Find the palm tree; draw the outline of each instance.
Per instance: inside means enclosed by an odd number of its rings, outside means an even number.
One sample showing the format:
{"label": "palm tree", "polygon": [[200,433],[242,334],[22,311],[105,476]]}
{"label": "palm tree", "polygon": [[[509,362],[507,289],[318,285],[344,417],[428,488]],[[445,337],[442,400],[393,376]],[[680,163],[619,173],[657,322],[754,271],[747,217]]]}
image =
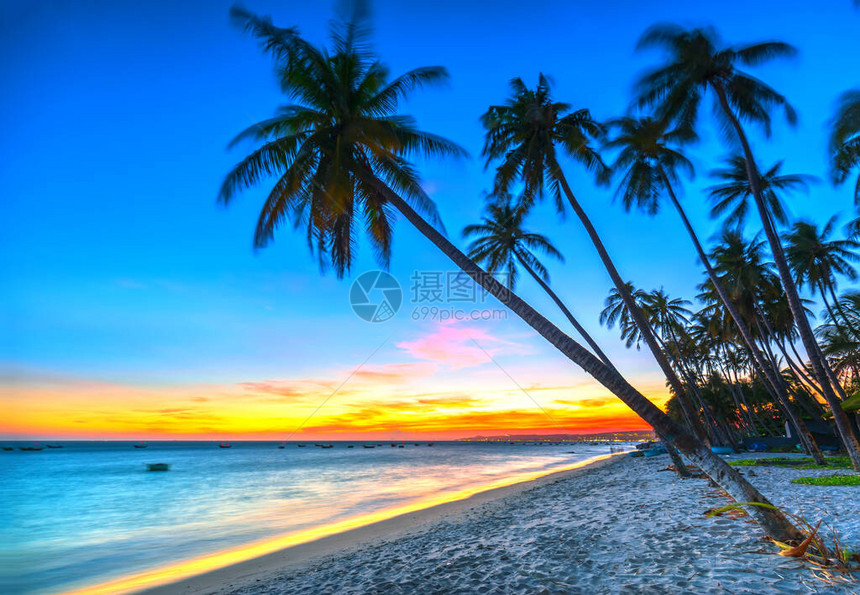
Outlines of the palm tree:
{"label": "palm tree", "polygon": [[[635,344],[638,350],[643,339],[641,333],[633,320],[622,295],[615,286],[610,290],[605,302],[605,306],[600,315],[599,322],[611,330],[617,324],[620,331],[621,339],[625,342],[625,346],[629,348]],[[635,288],[632,282],[625,282],[625,289],[633,298],[641,310],[646,294],[644,290]]]}
{"label": "palm tree", "polygon": [[[710,171],[710,175],[721,182],[708,188],[712,203],[711,216],[716,218],[727,213],[723,224],[732,227],[743,226],[749,213],[752,188],[748,177],[745,159],[741,156],[735,155],[726,159],[726,167]],[[764,173],[760,173],[758,167],[754,169],[758,186],[761,190],[771,221],[783,225],[787,224],[788,216],[778,191],[805,190],[814,177],[801,174],[781,174],[782,163],[780,160]]]}
{"label": "palm tree", "polygon": [[[848,329],[856,333],[860,331],[851,327],[836,295],[836,275],[841,275],[852,281],[857,279],[857,274],[851,262],[858,259],[857,251],[860,246],[860,242],[849,239],[845,240],[830,239],[835,228],[837,217],[833,216],[825,225],[820,232],[814,223],[803,221],[796,222],[790,232],[786,236],[786,254],[799,290],[808,285],[818,291],[828,312],[833,320],[837,318],[833,308],[840,310],[840,314]],[[832,306],[828,298],[828,293],[832,301]]]}
{"label": "palm tree", "polygon": [[[724,229],[719,242],[710,255],[715,277],[728,294],[728,301],[736,306],[737,315],[741,321],[737,328],[746,328],[752,342],[746,346],[756,358],[758,371],[764,374],[766,388],[785,416],[797,430],[803,449],[821,465],[824,461],[823,456],[807,426],[788,397],[788,388],[780,373],[778,363],[770,348],[770,340],[774,337],[773,326],[768,319],[776,319],[773,313],[776,306],[783,303],[778,278],[773,272],[773,266],[765,259],[764,242],[755,237],[748,242],[737,229]],[[702,287],[704,301],[708,301],[708,293],[715,288],[710,279]],[[714,304],[718,304],[717,300],[710,300]]]}
{"label": "palm tree", "polygon": [[487,166],[499,159],[495,179],[495,192],[507,192],[514,183],[522,183],[524,203],[529,204],[549,191],[560,213],[564,211],[563,196],[567,200],[585,229],[612,281],[629,311],[631,317],[681,403],[685,407],[699,438],[707,439],[680,380],[659,345],[652,330],[625,285],[594,226],[573,193],[559,163],[557,147],[564,153],[601,177],[606,175],[607,169],[591,142],[604,137],[604,128],[593,120],[587,109],[572,111],[568,104],[553,101],[549,80],[541,73],[536,89],[531,89],[518,77],[511,81],[511,96],[504,105],[491,106],[482,118],[486,131],[483,153],[487,160]]}
{"label": "palm tree", "polygon": [[521,203],[515,206],[510,195],[506,195],[493,202],[488,203],[482,222],[465,227],[463,231],[464,237],[478,236],[468,247],[468,256],[478,264],[483,264],[488,273],[494,274],[500,271],[504,272],[510,289],[515,290],[519,266],[525,269],[555,303],[576,330],[606,366],[615,367],[596,342],[549,285],[549,276],[546,268],[535,255],[535,251],[540,251],[563,262],[563,256],[545,236],[524,230],[523,223],[528,213],[527,206]]}
{"label": "palm tree", "polygon": [[[617,120],[611,124],[618,130],[617,135],[606,143],[606,147],[619,149],[619,153],[611,169],[614,174],[621,176],[617,193],[622,196],[625,209],[629,211],[634,205],[651,215],[657,214],[663,197],[669,199],[682,221],[720,301],[738,328],[739,332],[757,367],[774,391],[780,391],[777,375],[764,360],[746,323],[715,273],[708,256],[676,194],[674,187],[679,184],[679,171],[692,177],[693,165],[676,147],[696,139],[695,134],[689,126],[668,130],[666,121],[649,118],[636,119],[628,117]],[[732,198],[741,221],[745,212],[746,201]],[[773,210],[778,214],[785,213],[773,192]],[[790,185],[792,181],[780,179],[772,183]],[[723,200],[736,195],[729,194]]]}
{"label": "palm tree", "polygon": [[[835,115],[831,122],[831,132],[829,144],[831,178],[834,184],[842,184],[847,178],[853,169],[860,166],[860,90],[853,90],[843,93],[839,99],[839,104]],[[855,204],[860,205],[860,176],[858,176],[854,193]]]}
{"label": "palm tree", "polygon": [[694,126],[705,92],[712,92],[718,107],[714,111],[730,141],[741,144],[750,187],[791,311],[817,380],[833,413],[838,430],[855,470],[860,471],[860,443],[851,430],[849,419],[842,409],[834,387],[835,378],[817,343],[794,282],[775,227],[771,220],[750,145],[741,120],[760,125],[766,134],[770,135],[771,123],[770,110],[775,107],[782,107],[790,124],[796,122],[796,114],[784,97],[761,81],[741,70],[739,66],[754,66],[774,58],[792,56],[797,51],[787,43],[769,42],[739,47],[722,47],[716,33],[710,29],[696,29],[689,31],[670,25],[660,25],[647,30],[640,40],[639,48],[660,47],[668,52],[668,63],[644,75],[638,83],[638,104],[642,106],[657,105],[659,117],[677,121],[682,126]]}
{"label": "palm tree", "polygon": [[[355,253],[340,244],[353,239],[355,217],[363,217],[370,224],[365,229],[384,260],[390,231],[388,215],[396,211],[484,289],[501,301],[574,363],[579,365],[657,430],[674,438],[677,447],[739,502],[769,502],[744,477],[680,427],[622,377],[564,333],[457,249],[437,228],[422,217],[412,203],[432,216],[435,212],[407,158],[418,151],[431,155],[463,154],[455,144],[418,130],[411,119],[397,113],[398,101],[415,88],[445,78],[441,67],[419,69],[388,81],[387,70],[360,40],[361,27],[355,21],[335,30],[332,51],[316,48],[303,39],[296,29],[276,28],[270,21],[234,7],[232,15],[274,55],[283,91],[300,102],[241,135],[264,142],[227,175],[220,199],[228,203],[238,190],[260,183],[264,176],[278,177],[262,208],[257,238],[269,239],[278,227],[289,220],[303,222],[318,256],[332,262],[337,272],[348,270]],[[779,511],[751,505],[748,512],[777,540],[797,539],[803,536]]]}

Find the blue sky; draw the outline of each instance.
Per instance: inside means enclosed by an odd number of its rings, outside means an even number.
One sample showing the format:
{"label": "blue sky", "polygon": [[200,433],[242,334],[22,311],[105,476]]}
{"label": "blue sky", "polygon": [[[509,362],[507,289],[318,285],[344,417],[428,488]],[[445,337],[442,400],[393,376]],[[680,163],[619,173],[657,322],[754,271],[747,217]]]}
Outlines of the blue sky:
{"label": "blue sky", "polygon": [[[284,228],[272,246],[255,254],[250,241],[263,190],[246,192],[227,210],[214,201],[223,175],[251,146],[225,149],[230,139],[249,124],[266,118],[282,103],[266,56],[227,18],[231,2],[91,2],[5,2],[0,18],[0,68],[6,89],[0,96],[3,136],[0,151],[4,183],[0,224],[0,365],[13,384],[34,377],[83,378],[131,384],[215,383],[339,373],[360,362],[386,338],[379,361],[397,362],[409,359],[395,344],[432,332],[433,324],[410,321],[405,310],[389,324],[369,325],[355,317],[346,303],[350,280],[321,276],[300,235]],[[785,94],[801,114],[796,130],[777,124],[770,142],[754,135],[755,149],[764,165],[785,158],[785,170],[822,177],[809,194],[789,198],[792,212],[822,222],[835,212],[851,213],[849,187],[834,189],[825,180],[825,126],[839,92],[859,86],[857,33],[860,13],[849,0],[822,3],[629,1],[603,2],[444,2],[427,3],[377,2],[374,7],[375,47],[395,74],[418,66],[444,64],[452,75],[449,87],[419,92],[403,107],[427,130],[449,137],[469,149],[471,159],[419,164],[428,190],[437,204],[449,233],[461,246],[460,229],[477,218],[492,175],[482,167],[480,113],[506,97],[508,79],[519,75],[532,85],[541,70],[554,78],[556,97],[605,119],[625,111],[636,75],[660,59],[656,52],[634,52],[635,41],[647,26],[664,20],[690,26],[713,24],[730,43],[780,39],[799,47],[798,59],[754,70],[756,74]],[[568,175],[625,277],[648,289],[663,286],[671,294],[691,298],[700,279],[692,248],[672,210],[651,219],[612,204],[612,190],[597,187],[572,164]],[[601,330],[596,320],[610,283],[585,236],[571,217],[561,223],[548,203],[534,212],[528,226],[551,237],[568,261],[550,266],[553,285],[631,378],[658,378],[647,355],[625,350],[612,331]],[[529,346],[530,357],[499,351],[499,361],[519,371],[524,383],[540,382],[546,369],[566,365],[515,319],[486,324],[497,336]],[[333,2],[257,2],[244,5],[283,26],[297,25],[310,40],[324,42]],[[700,145],[691,151],[699,176],[685,187],[684,200],[703,238],[718,228],[707,216],[702,191],[708,184],[706,173],[725,153],[706,117]],[[449,264],[402,220],[396,231],[392,272],[406,286],[412,270],[451,270]],[[525,281],[520,292],[561,325],[551,303]],[[365,245],[352,276],[376,267]],[[562,373],[585,379],[574,366]]]}

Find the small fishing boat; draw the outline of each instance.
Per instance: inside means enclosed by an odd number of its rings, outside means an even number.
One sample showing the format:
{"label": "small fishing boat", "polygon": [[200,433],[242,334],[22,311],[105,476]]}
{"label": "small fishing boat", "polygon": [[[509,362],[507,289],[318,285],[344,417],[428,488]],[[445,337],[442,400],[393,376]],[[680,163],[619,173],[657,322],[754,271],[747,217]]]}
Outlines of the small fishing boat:
{"label": "small fishing boat", "polygon": [[320,448],[327,449],[333,448],[333,445],[329,443],[330,444],[324,445],[320,445]]}
{"label": "small fishing boat", "polygon": [[228,442],[222,442],[218,444],[219,448],[230,448],[233,446]]}
{"label": "small fishing boat", "polygon": [[139,442],[133,445],[133,447],[137,449],[143,449],[147,448],[148,445],[146,443],[142,442]]}
{"label": "small fishing boat", "polygon": [[25,446],[19,447],[19,450],[24,451],[42,451],[44,447],[41,445],[37,443],[34,444],[30,446]]}
{"label": "small fishing boat", "polygon": [[302,443],[300,443],[296,445],[298,446],[296,447],[305,447],[306,445]]}
{"label": "small fishing boat", "polygon": [[354,445],[351,445],[351,444],[346,447],[351,449],[354,448]]}
{"label": "small fishing boat", "polygon": [[365,444],[364,443],[363,448],[370,449],[371,449],[375,448],[375,445],[371,444]]}
{"label": "small fishing boat", "polygon": [[653,457],[662,455],[667,454],[667,450],[662,446],[657,446],[655,447],[644,451],[643,456],[646,457]]}
{"label": "small fishing boat", "polygon": [[14,449],[14,447],[3,447],[3,450],[6,451],[13,451]]}
{"label": "small fishing boat", "polygon": [[59,449],[63,448],[63,445],[53,444],[49,444],[48,443],[47,448],[52,449]]}
{"label": "small fishing boat", "polygon": [[429,447],[435,446],[434,445],[434,443],[432,442],[430,442],[426,445]]}
{"label": "small fishing boat", "polygon": [[146,465],[148,471],[168,471],[170,467],[168,463],[150,463]]}

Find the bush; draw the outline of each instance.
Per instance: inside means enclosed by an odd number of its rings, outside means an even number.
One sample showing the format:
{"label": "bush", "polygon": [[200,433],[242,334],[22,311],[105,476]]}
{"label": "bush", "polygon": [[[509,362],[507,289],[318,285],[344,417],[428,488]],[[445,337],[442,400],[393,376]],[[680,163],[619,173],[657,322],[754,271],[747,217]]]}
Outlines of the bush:
{"label": "bush", "polygon": [[801,477],[792,480],[792,483],[808,485],[829,486],[856,486],[860,485],[860,475],[830,475],[832,476],[812,477]]}

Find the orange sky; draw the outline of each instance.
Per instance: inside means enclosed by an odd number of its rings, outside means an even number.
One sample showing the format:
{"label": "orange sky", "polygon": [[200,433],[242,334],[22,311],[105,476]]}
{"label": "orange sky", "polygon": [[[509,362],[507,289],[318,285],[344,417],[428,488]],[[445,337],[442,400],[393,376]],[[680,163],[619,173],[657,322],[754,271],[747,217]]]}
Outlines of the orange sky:
{"label": "orange sky", "polygon": [[[318,377],[268,379],[216,384],[190,383],[167,385],[148,385],[101,381],[42,373],[19,374],[0,383],[0,407],[5,412],[0,424],[0,437],[28,439],[309,439],[440,439],[518,433],[577,433],[647,429],[647,425],[595,381],[557,365],[551,356],[531,353],[527,345],[490,335],[486,330],[443,323],[417,337],[392,345],[398,360],[327,370]],[[639,389],[661,407],[667,398],[665,387],[658,380],[636,382]],[[497,360],[510,356],[503,373]]]}

